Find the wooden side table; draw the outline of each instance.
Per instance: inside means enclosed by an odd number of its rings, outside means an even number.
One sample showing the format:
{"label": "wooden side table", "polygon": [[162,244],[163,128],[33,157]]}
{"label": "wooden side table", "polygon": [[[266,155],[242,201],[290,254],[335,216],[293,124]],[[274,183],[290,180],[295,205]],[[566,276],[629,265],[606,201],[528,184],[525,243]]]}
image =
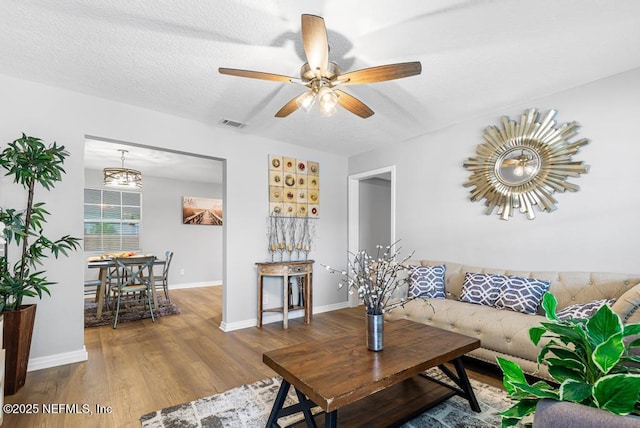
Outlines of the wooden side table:
{"label": "wooden side table", "polygon": [[[281,312],[283,315],[283,328],[288,329],[288,313],[293,310],[299,310],[304,309],[304,322],[308,324],[311,320],[312,314],[312,290],[313,260],[305,261],[275,262],[256,262],[258,278],[258,328],[262,327],[263,312]],[[283,277],[283,307],[263,309],[263,280],[264,276]],[[291,306],[289,304],[289,279],[292,277],[301,278],[303,283],[303,301]]]}

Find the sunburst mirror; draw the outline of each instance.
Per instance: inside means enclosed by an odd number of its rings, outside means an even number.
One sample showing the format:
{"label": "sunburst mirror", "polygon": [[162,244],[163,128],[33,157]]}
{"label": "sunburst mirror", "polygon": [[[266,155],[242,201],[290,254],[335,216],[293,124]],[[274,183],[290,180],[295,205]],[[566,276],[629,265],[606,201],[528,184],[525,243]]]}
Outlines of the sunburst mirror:
{"label": "sunburst mirror", "polygon": [[474,202],[485,198],[485,214],[490,215],[496,210],[502,219],[508,220],[517,209],[531,219],[535,219],[535,205],[541,210],[549,212],[555,210],[557,202],[553,196],[555,192],[578,191],[580,186],[567,182],[568,177],[576,177],[588,172],[589,166],[580,161],[573,161],[572,156],[576,154],[582,146],[588,144],[588,138],[570,142],[580,125],[574,121],[557,127],[554,117],[558,111],[551,110],[539,120],[540,115],[536,109],[529,109],[522,114],[519,122],[509,119],[506,115],[502,117],[502,129],[491,125],[483,131],[484,142],[477,147],[476,156],[466,160],[463,166],[473,173],[464,184],[465,187],[475,187],[471,190],[470,199]]}

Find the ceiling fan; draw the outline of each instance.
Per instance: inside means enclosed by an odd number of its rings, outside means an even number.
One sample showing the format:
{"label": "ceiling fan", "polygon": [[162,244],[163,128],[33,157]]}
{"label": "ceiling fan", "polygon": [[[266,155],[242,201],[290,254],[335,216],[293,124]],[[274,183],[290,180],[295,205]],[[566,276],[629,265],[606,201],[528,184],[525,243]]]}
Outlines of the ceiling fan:
{"label": "ceiling fan", "polygon": [[322,114],[327,115],[334,113],[338,104],[353,113],[363,118],[367,118],[375,113],[361,101],[346,92],[335,88],[336,86],[372,83],[397,79],[420,74],[422,69],[420,61],[383,65],[349,72],[342,74],[339,69],[337,64],[328,60],[329,48],[326,28],[323,17],[303,13],[301,21],[303,45],[307,61],[301,68],[299,78],[263,72],[219,67],[219,73],[234,76],[290,83],[297,83],[307,87],[307,91],[300,95],[293,98],[276,113],[274,117],[286,117],[301,107],[308,112],[317,100]]}

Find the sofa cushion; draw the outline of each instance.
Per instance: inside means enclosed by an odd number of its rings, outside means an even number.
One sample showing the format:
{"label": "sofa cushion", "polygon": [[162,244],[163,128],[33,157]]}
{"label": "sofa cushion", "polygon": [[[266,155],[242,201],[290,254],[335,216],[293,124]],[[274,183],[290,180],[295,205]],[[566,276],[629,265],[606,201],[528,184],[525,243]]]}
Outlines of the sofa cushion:
{"label": "sofa cushion", "polygon": [[592,316],[605,304],[611,307],[614,303],[616,299],[602,299],[584,303],[580,303],[572,305],[557,311],[557,317],[563,320],[572,319],[584,319],[589,318]]}
{"label": "sofa cushion", "polygon": [[408,294],[409,298],[417,297],[428,298],[445,298],[445,287],[444,283],[445,271],[446,269],[444,265],[439,265],[437,266],[409,266],[409,287]]}
{"label": "sofa cushion", "polygon": [[463,282],[463,286],[460,297],[461,301],[489,306],[493,306],[500,295],[504,285],[508,280],[507,276],[481,273],[466,272]]}
{"label": "sofa cushion", "polygon": [[[427,300],[417,299],[406,303],[404,307],[396,308],[391,312],[385,313],[385,319],[391,321],[398,319],[408,319],[475,338],[480,339],[483,348],[509,356],[517,356],[530,361],[536,361],[538,354],[544,345],[548,343],[548,339],[543,338],[538,346],[534,346],[529,337],[529,329],[546,320],[543,316],[526,314],[507,310],[502,310],[483,305],[477,305],[450,299],[433,299]],[[495,359],[489,362],[495,363]]]}
{"label": "sofa cushion", "polygon": [[549,288],[550,282],[532,278],[528,278],[512,275],[508,275],[509,280],[504,286],[500,295],[496,301],[495,306],[499,308],[511,310],[528,314],[535,314],[544,294]]}

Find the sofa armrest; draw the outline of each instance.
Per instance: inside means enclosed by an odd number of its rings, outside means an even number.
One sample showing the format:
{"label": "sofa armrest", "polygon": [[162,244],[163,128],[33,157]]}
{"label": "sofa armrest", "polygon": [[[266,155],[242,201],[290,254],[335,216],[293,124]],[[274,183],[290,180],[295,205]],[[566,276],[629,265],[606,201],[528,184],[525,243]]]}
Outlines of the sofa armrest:
{"label": "sofa armrest", "polygon": [[640,309],[640,282],[633,287],[625,292],[623,295],[618,298],[612,307],[612,310],[619,315],[623,323],[636,322],[640,322],[640,312],[637,311]]}

